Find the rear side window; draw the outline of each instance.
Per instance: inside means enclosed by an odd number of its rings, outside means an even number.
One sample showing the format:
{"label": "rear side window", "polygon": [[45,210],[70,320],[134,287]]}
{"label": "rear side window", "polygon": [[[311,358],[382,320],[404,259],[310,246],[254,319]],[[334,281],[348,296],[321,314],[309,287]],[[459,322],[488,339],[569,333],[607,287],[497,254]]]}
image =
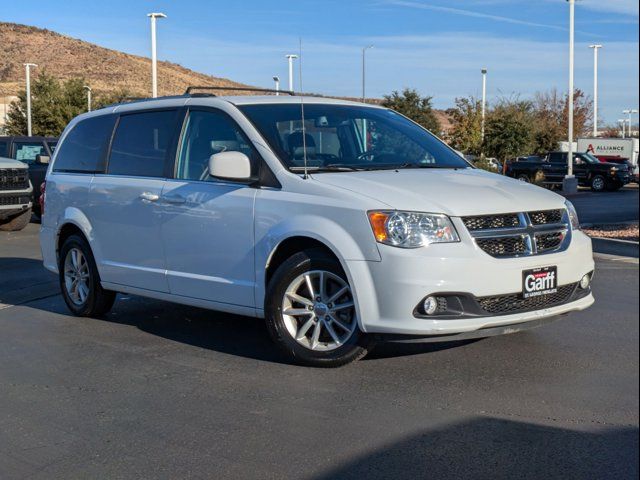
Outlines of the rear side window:
{"label": "rear side window", "polygon": [[115,120],[115,116],[109,115],[102,115],[81,121],[69,132],[61,145],[52,171],[65,172],[94,173],[104,173],[105,156],[108,143],[112,133]]}
{"label": "rear side window", "polygon": [[7,157],[7,145],[8,147],[7,142],[3,141],[0,141],[0,157]]}
{"label": "rear side window", "polygon": [[549,157],[551,163],[566,163],[566,157],[563,153],[559,153],[558,152],[554,153],[551,153]]}
{"label": "rear side window", "polygon": [[164,176],[167,154],[175,133],[177,114],[177,110],[165,110],[123,115],[120,119],[113,139],[107,171],[109,174],[118,175],[158,177]]}
{"label": "rear side window", "polygon": [[46,155],[45,145],[41,142],[14,142],[14,158],[25,163],[29,164],[34,163],[37,155]]}

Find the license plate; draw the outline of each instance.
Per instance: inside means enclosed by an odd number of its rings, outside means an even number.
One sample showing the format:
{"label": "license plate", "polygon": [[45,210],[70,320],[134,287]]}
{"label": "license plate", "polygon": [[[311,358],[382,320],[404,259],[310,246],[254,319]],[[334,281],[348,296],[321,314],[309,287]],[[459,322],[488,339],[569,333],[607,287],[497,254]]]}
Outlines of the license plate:
{"label": "license plate", "polygon": [[555,293],[558,291],[557,286],[557,266],[550,266],[548,267],[542,267],[534,269],[526,270],[522,272],[522,295],[524,299],[528,298]]}

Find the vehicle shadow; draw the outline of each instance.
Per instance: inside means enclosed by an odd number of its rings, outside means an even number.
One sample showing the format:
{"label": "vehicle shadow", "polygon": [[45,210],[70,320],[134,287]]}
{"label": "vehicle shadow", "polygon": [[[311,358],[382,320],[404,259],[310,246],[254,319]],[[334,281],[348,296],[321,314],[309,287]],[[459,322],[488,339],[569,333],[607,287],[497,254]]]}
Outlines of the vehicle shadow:
{"label": "vehicle shadow", "polygon": [[[289,363],[287,357],[280,353],[269,337],[264,321],[260,319],[235,315],[135,296],[118,294],[114,307],[109,313],[96,321],[104,321],[133,326],[149,334],[197,347],[270,362]],[[27,258],[0,257],[0,303],[7,305],[23,305],[71,317],[59,293],[57,277],[43,268],[40,260]],[[430,344],[403,344],[379,343],[365,359],[380,359],[425,354],[461,346],[476,340]],[[56,296],[56,301],[37,301]]]}
{"label": "vehicle shadow", "polygon": [[434,430],[427,430],[385,447],[367,453],[363,456],[313,478],[317,480],[354,479],[505,479],[509,478],[528,479],[638,479],[638,427],[617,427],[587,432],[488,417],[476,417],[464,422],[456,423]]}

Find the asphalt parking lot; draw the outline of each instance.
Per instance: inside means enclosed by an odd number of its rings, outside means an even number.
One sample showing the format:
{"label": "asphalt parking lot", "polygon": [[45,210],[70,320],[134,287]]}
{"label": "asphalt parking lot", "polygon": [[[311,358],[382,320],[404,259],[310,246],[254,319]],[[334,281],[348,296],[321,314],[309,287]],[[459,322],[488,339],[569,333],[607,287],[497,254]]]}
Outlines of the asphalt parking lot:
{"label": "asphalt parking lot", "polygon": [[540,478],[613,479],[638,478],[638,401],[639,391],[638,264],[632,260],[598,258],[594,287],[597,303],[587,311],[571,315],[536,330],[471,342],[406,346],[382,345],[364,360],[340,369],[324,370],[289,365],[273,350],[261,321],[121,295],[111,313],[101,320],[70,317],[58,292],[56,279],[41,268],[36,224],[20,233],[0,233],[0,479],[103,478],[288,478],[311,479],[350,478]]}

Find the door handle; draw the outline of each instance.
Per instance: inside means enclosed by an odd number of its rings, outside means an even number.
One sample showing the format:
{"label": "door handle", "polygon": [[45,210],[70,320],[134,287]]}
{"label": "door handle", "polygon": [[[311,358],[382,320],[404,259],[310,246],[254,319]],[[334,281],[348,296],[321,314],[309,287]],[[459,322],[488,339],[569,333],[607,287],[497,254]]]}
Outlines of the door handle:
{"label": "door handle", "polygon": [[187,201],[186,200],[183,196],[177,195],[166,195],[162,197],[163,201],[170,204],[183,204]]}
{"label": "door handle", "polygon": [[151,202],[155,202],[159,200],[159,195],[148,192],[144,192],[139,195],[139,197],[143,202],[147,203]]}

